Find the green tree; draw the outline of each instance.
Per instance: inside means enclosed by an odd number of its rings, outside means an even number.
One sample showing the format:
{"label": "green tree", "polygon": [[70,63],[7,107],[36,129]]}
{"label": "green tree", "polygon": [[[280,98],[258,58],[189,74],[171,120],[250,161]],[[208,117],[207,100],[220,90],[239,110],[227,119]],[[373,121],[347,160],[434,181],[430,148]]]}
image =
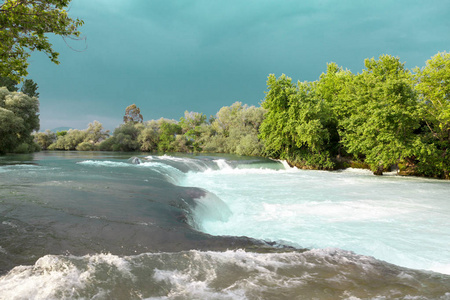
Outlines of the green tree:
{"label": "green tree", "polygon": [[296,97],[297,90],[291,79],[284,74],[277,79],[273,73],[268,76],[267,84],[268,90],[261,106],[267,110],[264,121],[261,125],[260,130],[260,137],[264,142],[266,154],[271,157],[285,159],[291,157],[296,148],[294,141],[291,138],[291,129],[288,125],[289,121],[289,115],[288,111],[290,102],[293,97]]}
{"label": "green tree", "polygon": [[[333,90],[329,86],[334,82],[324,74],[319,82],[299,82],[295,86],[291,79],[283,75],[277,79],[273,74],[268,77],[268,91],[262,106],[267,109],[266,117],[260,128],[260,136],[264,142],[267,152],[271,157],[285,159],[291,164],[305,168],[333,169],[335,165],[334,158],[337,153],[338,136],[337,131],[337,121],[331,105],[334,98]],[[329,65],[330,76],[337,72],[336,65]]]}
{"label": "green tree", "polygon": [[[181,126],[174,120],[162,119],[158,120],[159,126],[159,137],[158,150],[165,152],[171,152],[176,151],[176,136],[181,134],[182,132]],[[178,139],[178,146],[180,145],[180,141]]]}
{"label": "green tree", "polygon": [[198,140],[204,152],[232,153],[242,155],[261,155],[263,147],[262,143],[258,137],[258,130],[264,118],[265,109],[258,107],[244,105],[240,102],[235,102],[230,106],[226,106],[221,108],[214,118],[210,118],[211,124],[203,124],[199,128],[200,136]]}
{"label": "green tree", "polygon": [[86,131],[86,136],[84,142],[87,142],[93,144],[91,145],[96,145],[98,144],[107,138],[108,138],[109,134],[109,130],[105,130],[100,122],[96,121],[92,122],[94,123],[89,123],[88,128],[84,131]]}
{"label": "green tree", "polygon": [[17,81],[28,74],[27,70],[28,64],[27,60],[31,52],[36,51],[42,51],[49,57],[51,61],[57,64],[59,63],[58,59],[59,53],[52,49],[52,45],[49,41],[48,34],[52,33],[63,37],[76,38],[80,37],[79,27],[83,24],[82,20],[70,18],[66,10],[71,0],[4,0],[0,7],[0,76],[5,76]]}
{"label": "green tree", "polygon": [[16,149],[20,148],[20,152],[31,152],[35,150],[35,146],[31,132],[39,130],[39,101],[34,97],[30,97],[22,93],[16,92],[10,92],[4,87],[0,87],[0,135],[1,139],[0,146],[0,153],[12,152],[16,152]]}
{"label": "green tree", "polygon": [[426,66],[422,69],[416,68],[416,83],[415,88],[418,93],[418,98],[421,105],[421,117],[425,124],[422,137],[422,143],[417,156],[419,171],[424,172],[428,175],[432,174],[450,179],[450,78],[450,53],[443,52],[437,54],[426,62]]}
{"label": "green tree", "polygon": [[26,94],[31,97],[35,97],[37,98],[39,97],[39,93],[37,92],[38,86],[32,79],[26,79],[23,84],[20,90],[22,93]]}
{"label": "green tree", "polygon": [[158,128],[154,128],[150,126],[146,126],[140,133],[138,137],[138,142],[140,146],[140,150],[143,151],[147,152],[156,151],[158,148],[159,137],[159,133]]}
{"label": "green tree", "polygon": [[8,152],[12,152],[19,144],[19,138],[18,132],[23,131],[23,121],[20,117],[16,116],[13,112],[7,109],[0,107],[0,155]]}
{"label": "green tree", "polygon": [[296,96],[291,97],[288,112],[288,117],[287,130],[291,133],[290,138],[295,146],[291,148],[292,153],[288,158],[292,164],[304,167],[312,167],[322,169],[333,169],[335,166],[334,157],[336,156],[335,137],[337,134],[337,123],[332,110],[328,102],[323,101],[317,92],[317,82],[298,82]]}
{"label": "green tree", "polygon": [[182,130],[182,134],[184,135],[185,143],[181,141],[182,137],[178,138],[178,142],[179,148],[186,148],[192,151],[200,151],[201,149],[199,138],[200,138],[202,131],[201,126],[206,124],[206,120],[207,118],[205,114],[195,112],[191,112],[185,111],[184,117],[181,117],[179,124]]}
{"label": "green tree", "polygon": [[387,55],[382,55],[378,60],[372,59],[365,59],[366,69],[354,78],[352,88],[345,94],[348,117],[341,120],[342,132],[342,142],[348,152],[359,158],[364,159],[374,173],[381,175],[383,170],[405,159],[413,154],[413,147],[415,140],[414,131],[418,126],[417,103],[412,86],[412,75],[397,58]]}
{"label": "green tree", "polygon": [[[80,144],[85,141],[87,133],[83,130],[73,129],[69,129],[65,134],[61,134],[57,133],[57,137],[56,142],[48,147],[49,150],[76,150],[79,144]],[[63,132],[60,133],[64,133],[64,130]]]}
{"label": "green tree", "polygon": [[51,130],[47,130],[44,132],[36,132],[34,135],[34,141],[38,144],[42,151],[43,150],[47,150],[51,144],[53,144],[56,140],[56,135],[55,133],[50,131]]}
{"label": "green tree", "polygon": [[18,91],[17,82],[18,81],[13,80],[8,77],[4,77],[0,76],[0,87],[5,87],[11,92]]}
{"label": "green tree", "polygon": [[61,136],[65,136],[68,132],[68,130],[61,130],[63,131],[59,131],[56,133],[57,137]]}
{"label": "green tree", "polygon": [[113,143],[112,150],[115,151],[125,151],[125,152],[138,150],[140,147],[138,140],[139,135],[144,126],[139,123],[135,124],[132,122],[129,122],[122,124],[114,130],[113,137]]}
{"label": "green tree", "polygon": [[126,123],[134,123],[132,124],[138,123],[142,123],[143,121],[143,117],[140,112],[140,110],[135,104],[131,104],[133,105],[130,105],[126,108],[124,117],[123,118],[123,122]]}

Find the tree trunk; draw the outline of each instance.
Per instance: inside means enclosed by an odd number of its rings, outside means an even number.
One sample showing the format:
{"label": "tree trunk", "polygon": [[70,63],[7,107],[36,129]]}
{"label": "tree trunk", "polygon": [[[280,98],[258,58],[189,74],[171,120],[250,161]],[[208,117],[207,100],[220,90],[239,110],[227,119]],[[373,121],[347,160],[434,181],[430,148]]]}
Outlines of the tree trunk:
{"label": "tree trunk", "polygon": [[383,175],[383,166],[378,166],[377,170],[373,172],[373,174],[379,176]]}

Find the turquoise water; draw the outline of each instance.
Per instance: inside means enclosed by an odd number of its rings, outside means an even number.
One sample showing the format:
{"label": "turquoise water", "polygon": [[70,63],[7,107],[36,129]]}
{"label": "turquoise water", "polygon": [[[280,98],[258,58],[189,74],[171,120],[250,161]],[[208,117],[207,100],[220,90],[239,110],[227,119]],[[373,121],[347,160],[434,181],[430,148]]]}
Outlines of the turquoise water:
{"label": "turquoise water", "polygon": [[398,265],[410,268],[430,270],[450,274],[450,186],[450,182],[424,179],[392,176],[375,177],[370,172],[362,170],[349,170],[338,172],[309,171],[293,169],[281,170],[259,169],[237,169],[226,168],[201,173],[191,172],[182,181],[183,185],[201,187],[214,193],[225,202],[232,212],[231,216],[227,222],[219,222],[215,220],[206,220],[202,222],[202,230],[215,235],[246,236],[283,243],[297,247],[316,248],[339,248],[374,257]]}
{"label": "turquoise water", "polygon": [[363,170],[347,170],[340,172],[305,171],[289,168],[284,163],[260,158],[251,158],[223,155],[158,155],[118,153],[62,152],[42,152],[31,156],[0,156],[0,299],[321,299],[450,299],[450,202],[450,181],[398,177],[392,174],[378,178]]}

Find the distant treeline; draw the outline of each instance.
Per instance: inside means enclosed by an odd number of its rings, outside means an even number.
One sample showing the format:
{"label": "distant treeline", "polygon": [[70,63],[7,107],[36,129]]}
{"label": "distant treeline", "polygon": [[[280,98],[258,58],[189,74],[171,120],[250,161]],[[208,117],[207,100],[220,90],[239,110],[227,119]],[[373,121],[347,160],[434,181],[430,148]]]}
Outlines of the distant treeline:
{"label": "distant treeline", "polygon": [[98,121],[92,122],[86,130],[72,130],[55,133],[48,131],[35,134],[35,140],[42,149],[55,150],[72,150],[89,151],[93,150],[110,151],[143,151],[148,152],[152,151],[169,152],[205,152],[232,153],[241,155],[260,156],[264,154],[262,142],[258,139],[258,130],[264,118],[264,109],[260,107],[248,106],[238,102],[228,107],[224,107],[213,117],[207,118],[205,114],[194,112],[188,112],[178,121],[161,118],[162,119],[143,122],[139,108],[134,105],[127,107],[124,123],[115,129],[111,136]]}
{"label": "distant treeline", "polygon": [[[260,107],[248,106],[238,102],[228,107],[224,107],[214,116],[208,118],[202,113],[188,112],[178,120],[159,119],[144,122],[138,106],[130,105],[126,110],[123,124],[110,133],[98,122],[91,123],[86,130],[72,130],[55,133],[49,131],[34,134],[34,140],[42,149],[63,150],[144,151],[179,152],[212,152],[262,156],[286,160],[292,165],[302,168],[331,170],[351,166],[368,167],[377,175],[395,167],[403,174],[450,179],[450,54],[445,52],[437,54],[426,62],[425,67],[410,71],[395,57],[387,55],[365,60],[365,69],[356,74],[333,63],[327,64],[327,69],[317,81],[293,83],[290,77],[269,75],[267,83],[269,89]],[[32,150],[26,133],[37,128],[34,123],[23,127],[23,132],[14,136],[15,145]],[[5,88],[0,97],[0,120],[5,112],[1,108],[6,107],[12,112],[12,98],[23,97],[18,93],[9,93]],[[0,152],[13,149],[3,137],[0,143]],[[8,119],[0,129],[7,130],[15,123]],[[35,102],[28,100],[31,107]]]}

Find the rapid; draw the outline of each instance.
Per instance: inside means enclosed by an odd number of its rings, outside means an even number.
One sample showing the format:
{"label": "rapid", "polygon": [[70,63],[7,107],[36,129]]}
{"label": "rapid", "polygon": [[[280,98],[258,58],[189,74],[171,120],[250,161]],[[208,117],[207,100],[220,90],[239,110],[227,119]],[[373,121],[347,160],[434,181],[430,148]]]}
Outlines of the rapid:
{"label": "rapid", "polygon": [[381,177],[373,176],[369,171],[352,169],[330,172],[292,169],[282,162],[260,158],[225,155],[157,155],[104,152],[43,152],[37,154],[0,157],[0,299],[321,299],[450,299],[450,182],[430,179],[397,176],[393,173]]}

